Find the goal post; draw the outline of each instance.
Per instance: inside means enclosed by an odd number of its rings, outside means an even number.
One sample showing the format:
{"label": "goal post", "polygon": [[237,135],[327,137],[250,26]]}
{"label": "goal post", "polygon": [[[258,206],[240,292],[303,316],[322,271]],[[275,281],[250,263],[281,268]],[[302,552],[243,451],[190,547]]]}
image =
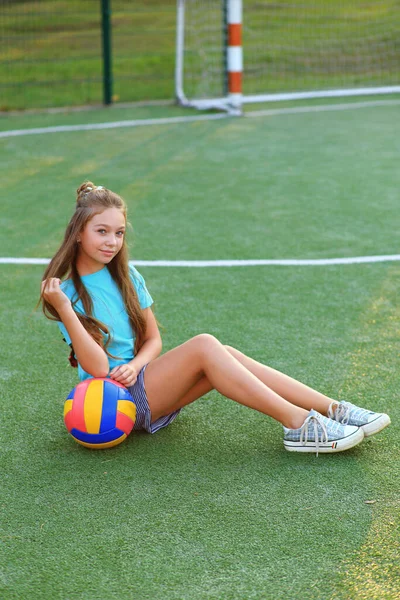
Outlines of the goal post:
{"label": "goal post", "polygon": [[[176,48],[175,87],[176,98],[179,104],[200,109],[218,109],[227,110],[231,113],[240,114],[242,105],[242,72],[243,68],[242,47],[242,0],[177,0],[177,25]],[[192,80],[197,80],[196,90],[189,95],[186,91],[187,83],[187,74],[190,79],[190,68],[194,74]]]}
{"label": "goal post", "polygon": [[244,104],[270,101],[372,95],[400,93],[400,48],[398,34],[400,27],[400,13],[397,2],[381,0],[368,4],[359,0],[325,0],[317,3],[313,0],[282,0],[278,3],[264,0],[177,0],[176,97],[179,104],[200,109],[221,109],[239,115]]}

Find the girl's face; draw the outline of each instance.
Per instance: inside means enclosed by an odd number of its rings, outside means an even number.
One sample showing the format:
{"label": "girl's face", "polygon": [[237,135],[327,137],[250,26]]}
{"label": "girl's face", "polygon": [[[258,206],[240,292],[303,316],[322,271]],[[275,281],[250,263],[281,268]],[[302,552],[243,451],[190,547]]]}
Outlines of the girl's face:
{"label": "girl's face", "polygon": [[98,271],[110,262],[118,253],[122,246],[124,238],[126,224],[124,215],[122,211],[116,208],[108,208],[102,212],[93,216],[88,222],[78,237],[79,249],[77,260],[77,268],[80,275],[89,274]]}

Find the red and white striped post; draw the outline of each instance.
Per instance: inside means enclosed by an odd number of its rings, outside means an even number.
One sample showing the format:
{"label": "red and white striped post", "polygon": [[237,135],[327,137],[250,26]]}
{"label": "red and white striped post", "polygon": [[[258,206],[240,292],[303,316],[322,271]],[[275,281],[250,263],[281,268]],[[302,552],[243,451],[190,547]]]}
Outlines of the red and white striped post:
{"label": "red and white striped post", "polygon": [[242,78],[243,64],[242,41],[242,0],[227,0],[227,66],[228,94],[229,104],[235,109],[240,109],[242,104]]}

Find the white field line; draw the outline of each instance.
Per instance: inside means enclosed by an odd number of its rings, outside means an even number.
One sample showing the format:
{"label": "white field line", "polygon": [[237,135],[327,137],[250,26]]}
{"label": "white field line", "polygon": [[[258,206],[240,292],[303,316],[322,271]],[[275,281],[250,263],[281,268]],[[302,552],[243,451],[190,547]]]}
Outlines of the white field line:
{"label": "white field line", "polygon": [[[33,135],[66,132],[98,130],[158,125],[168,125],[180,123],[188,123],[202,121],[218,120],[232,117],[226,113],[215,113],[190,116],[182,116],[165,118],[141,119],[89,124],[67,125],[54,126],[3,131],[0,132],[0,138],[6,138]],[[333,104],[285,108],[269,109],[256,111],[252,111],[245,113],[244,117],[256,118],[266,116],[276,116],[286,114],[299,114],[308,113],[351,110],[371,107],[400,105],[400,100],[376,100],[371,101],[348,103]]]}
{"label": "white field line", "polygon": [[81,131],[98,130],[134,127],[156,125],[167,125],[179,123],[187,123],[199,121],[205,121],[223,119],[228,117],[227,113],[188,116],[184,116],[164,118],[146,119],[128,120],[111,122],[87,124],[54,126],[35,128],[4,131],[0,132],[0,138],[15,137],[29,135],[53,133]]}
{"label": "white field line", "polygon": [[[376,256],[351,257],[337,258],[315,259],[254,259],[232,260],[170,260],[134,260],[129,262],[135,266],[152,267],[187,267],[191,268],[218,267],[238,267],[261,266],[315,266],[346,265],[400,261],[400,255],[380,255]],[[0,264],[39,265],[45,265],[49,263],[51,259],[45,258],[24,258],[0,257]]]}
{"label": "white field line", "polygon": [[308,106],[276,109],[268,109],[248,112],[245,116],[247,117],[254,118],[266,116],[272,116],[284,114],[300,114],[318,112],[340,111],[382,106],[400,106],[400,100],[377,100],[375,101],[370,101],[349,103]]}

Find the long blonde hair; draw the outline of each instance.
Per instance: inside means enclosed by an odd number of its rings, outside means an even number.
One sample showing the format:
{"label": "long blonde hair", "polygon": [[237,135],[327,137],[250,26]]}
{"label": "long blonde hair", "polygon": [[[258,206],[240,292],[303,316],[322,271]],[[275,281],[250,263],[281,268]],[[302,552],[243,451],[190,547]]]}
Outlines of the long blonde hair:
{"label": "long blonde hair", "polygon": [[[110,356],[107,347],[110,341],[110,332],[107,326],[93,316],[93,302],[77,270],[76,263],[79,249],[78,240],[80,234],[94,215],[99,214],[109,208],[118,208],[123,214],[126,221],[127,215],[127,210],[125,202],[120,196],[109,190],[100,186],[96,187],[92,182],[86,181],[77,190],[76,209],[66,229],[63,242],[46,269],[43,275],[42,281],[49,278],[71,278],[77,294],[72,301],[73,308],[80,299],[84,309],[85,315],[75,311],[81,323],[92,337],[106,352]],[[146,330],[146,324],[135,289],[130,277],[128,259],[128,249],[124,238],[122,246],[118,253],[107,266],[113,279],[120,290],[129,318],[132,329],[136,336],[134,352],[137,353],[144,341]],[[61,321],[60,316],[51,304],[45,300],[42,293],[40,299],[45,316],[51,320]]]}

